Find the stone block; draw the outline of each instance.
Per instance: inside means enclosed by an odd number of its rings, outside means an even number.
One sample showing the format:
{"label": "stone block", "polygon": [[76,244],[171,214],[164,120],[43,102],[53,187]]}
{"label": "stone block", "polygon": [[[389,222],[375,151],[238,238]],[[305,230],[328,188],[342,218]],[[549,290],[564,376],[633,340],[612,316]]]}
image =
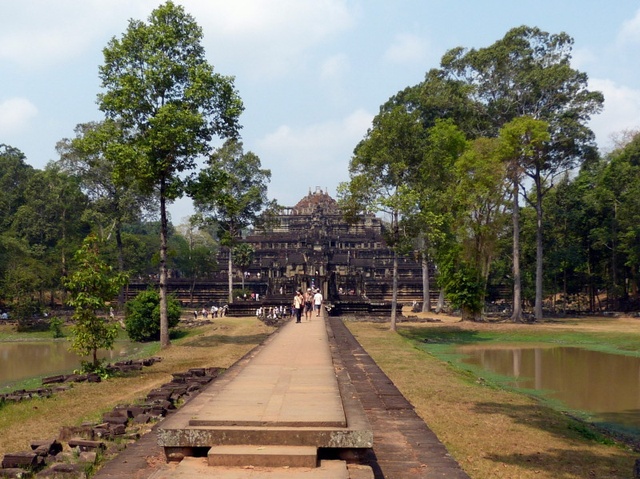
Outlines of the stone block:
{"label": "stone block", "polygon": [[63,375],[55,375],[57,376],[46,377],[42,379],[42,384],[44,385],[64,382],[66,377]]}
{"label": "stone block", "polygon": [[110,429],[111,434],[114,436],[120,436],[125,434],[126,430],[126,426],[123,424],[111,424],[109,429]]}
{"label": "stone block", "polygon": [[84,439],[91,440],[94,438],[93,425],[83,425],[81,426],[63,426],[60,431],[58,438],[61,441],[67,441],[72,438],[76,438],[79,437]]}
{"label": "stone block", "polygon": [[0,478],[15,479],[26,479],[32,477],[32,473],[24,469],[18,468],[5,468],[0,470]]}
{"label": "stone block", "polygon": [[45,454],[40,455],[56,455],[62,452],[63,448],[62,444],[58,440],[54,439],[50,439],[48,440],[42,440],[32,441],[30,445],[31,449],[35,451],[46,450]]}
{"label": "stone block", "polygon": [[103,422],[110,424],[121,424],[126,425],[128,422],[129,418],[126,416],[121,415],[116,413],[115,415],[113,412],[103,413]]}
{"label": "stone block", "polygon": [[39,472],[36,476],[37,479],[87,479],[86,465],[81,463],[75,464],[57,463]]}
{"label": "stone block", "polygon": [[73,438],[68,441],[69,447],[74,448],[78,448],[81,452],[85,451],[104,450],[106,447],[105,443],[101,441],[86,440],[78,438]]}
{"label": "stone block", "polygon": [[5,454],[1,464],[3,468],[16,468],[37,469],[42,463],[42,457],[37,454],[33,451],[22,451],[18,452]]}

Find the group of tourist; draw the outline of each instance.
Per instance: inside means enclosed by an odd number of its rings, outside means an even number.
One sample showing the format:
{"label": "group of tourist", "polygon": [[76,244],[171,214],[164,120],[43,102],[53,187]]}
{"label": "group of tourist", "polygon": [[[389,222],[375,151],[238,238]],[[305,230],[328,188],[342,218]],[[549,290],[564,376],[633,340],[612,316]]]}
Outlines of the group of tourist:
{"label": "group of tourist", "polygon": [[277,320],[288,316],[288,308],[282,305],[278,306],[266,307],[261,307],[257,308],[256,312],[256,316],[259,318]]}
{"label": "group of tourist", "polygon": [[[203,307],[200,313],[203,319],[209,319],[209,314],[211,318],[218,317],[225,317],[228,306],[226,305],[219,307],[215,305],[211,305],[210,311]],[[193,311],[194,319],[198,320],[198,314],[199,314],[197,310]]]}
{"label": "group of tourist", "polygon": [[306,292],[303,293],[301,289],[297,290],[293,300],[293,308],[296,319],[296,323],[300,323],[301,321],[303,310],[305,315],[305,319],[308,321],[311,319],[314,309],[316,313],[316,317],[319,317],[323,301],[323,296],[319,289],[308,288]]}

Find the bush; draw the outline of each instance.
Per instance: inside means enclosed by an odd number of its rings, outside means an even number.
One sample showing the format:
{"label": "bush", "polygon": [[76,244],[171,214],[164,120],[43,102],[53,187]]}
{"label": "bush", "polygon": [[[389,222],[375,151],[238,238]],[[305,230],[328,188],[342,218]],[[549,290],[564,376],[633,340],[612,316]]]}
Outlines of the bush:
{"label": "bush", "polygon": [[53,334],[53,338],[60,338],[64,337],[64,333],[62,328],[64,324],[64,320],[58,317],[52,317],[49,322],[49,329]]}
{"label": "bush", "polygon": [[[159,305],[160,301],[158,292],[154,290],[148,290],[138,294],[135,298],[127,302],[125,306],[125,328],[130,339],[138,342],[158,340],[160,337],[160,309]],[[169,297],[167,303],[168,325],[170,329],[177,326],[179,322],[181,311],[179,302],[174,297]]]}

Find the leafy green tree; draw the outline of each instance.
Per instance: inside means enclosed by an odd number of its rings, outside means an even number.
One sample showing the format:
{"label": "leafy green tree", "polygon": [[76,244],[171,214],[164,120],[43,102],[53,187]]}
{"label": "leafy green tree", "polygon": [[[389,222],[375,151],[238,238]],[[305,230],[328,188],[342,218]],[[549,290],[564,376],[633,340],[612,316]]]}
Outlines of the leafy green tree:
{"label": "leafy green tree", "polygon": [[[77,125],[75,131],[75,138],[62,140],[55,146],[60,156],[59,163],[63,170],[78,178],[81,186],[90,201],[85,217],[94,225],[103,239],[115,238],[119,272],[125,272],[125,259],[122,233],[123,223],[138,221],[143,210],[153,210],[153,205],[148,197],[141,194],[132,179],[121,177],[117,184],[114,178],[114,170],[117,160],[126,148],[122,130],[115,121],[104,121],[99,123],[89,123]],[[119,296],[119,307],[124,304],[124,296],[122,291]]]}
{"label": "leafy green tree", "polygon": [[25,156],[21,151],[8,145],[0,144],[0,231],[6,231],[10,226],[14,216],[21,205],[24,204],[28,181],[34,172],[33,168],[25,163]]}
{"label": "leafy green tree", "polygon": [[196,159],[210,152],[212,139],[216,136],[233,137],[239,132],[238,118],[243,108],[242,103],[234,87],[232,78],[218,75],[207,61],[202,44],[202,31],[192,16],[186,14],[183,8],[168,0],[152,12],[147,23],[131,19],[127,31],[120,39],[113,38],[104,50],[104,63],[100,68],[100,78],[105,92],[98,96],[100,108],[106,116],[121,125],[128,148],[116,160],[115,177],[121,181],[129,177],[134,178],[141,193],[159,197],[160,223],[160,266],[159,287],[162,348],[169,346],[167,311],[167,203],[183,196],[190,172],[196,168]]}
{"label": "leafy green tree", "polygon": [[92,354],[92,361],[87,368],[94,371],[99,369],[100,363],[97,354],[98,349],[112,349],[117,333],[117,325],[107,323],[106,318],[98,316],[98,311],[104,310],[107,302],[115,298],[119,290],[128,280],[125,274],[116,272],[101,259],[98,248],[98,240],[94,235],[90,235],[84,241],[82,246],[77,252],[75,256],[76,267],[70,275],[64,279],[64,283],[71,293],[68,303],[74,310],[73,318],[74,322],[72,344],[71,348],[81,356]]}
{"label": "leafy green tree", "polygon": [[217,260],[217,245],[210,232],[203,228],[198,227],[199,220],[198,215],[193,215],[186,224],[182,224],[177,227],[178,235],[175,235],[180,239],[175,243],[178,250],[174,261],[177,268],[184,277],[192,278],[190,293],[190,303],[193,303],[193,295],[196,279],[205,277],[218,267]]}
{"label": "leafy green tree", "polygon": [[242,276],[241,284],[243,290],[245,289],[244,282],[245,273],[252,264],[255,252],[254,248],[250,245],[246,243],[241,243],[233,248],[232,253],[233,263],[240,269]]}
{"label": "leafy green tree", "polygon": [[394,251],[393,263],[392,292],[391,330],[396,331],[397,309],[398,253],[410,248],[412,238],[407,234],[402,221],[404,213],[410,210],[416,199],[409,180],[423,158],[424,130],[415,112],[409,112],[402,106],[397,106],[388,110],[382,110],[374,119],[373,124],[362,141],[356,147],[349,166],[350,182],[340,185],[339,194],[339,202],[348,219],[352,219],[362,212],[383,212],[390,217],[390,227],[386,236],[386,242]]}
{"label": "leafy green tree", "polygon": [[427,258],[437,256],[437,251],[447,240],[447,233],[450,229],[453,218],[452,206],[454,202],[452,186],[456,183],[455,165],[467,147],[465,135],[451,120],[436,119],[433,125],[426,130],[423,161],[419,162],[409,180],[410,184],[416,195],[415,208],[405,213],[409,222],[415,225],[414,229],[421,242],[421,255],[423,259],[423,311],[429,311],[430,289]]}
{"label": "leafy green tree", "polygon": [[68,260],[79,247],[89,231],[88,225],[82,218],[88,202],[81,190],[77,179],[63,172],[57,164],[49,163],[44,170],[38,170],[30,178],[25,189],[25,202],[19,207],[14,216],[11,228],[16,236],[22,239],[28,244],[33,257],[41,261],[44,267],[38,270],[44,274],[40,282],[41,287],[50,288],[52,303],[55,296],[55,291],[60,289],[60,279],[67,275]]}
{"label": "leafy green tree", "polygon": [[[131,340],[139,342],[158,340],[160,337],[160,297],[157,291],[151,289],[140,293],[133,299],[127,302],[125,306],[125,326],[127,333]],[[179,302],[175,299],[169,296],[167,305],[169,328],[178,326],[181,312]]]}
{"label": "leafy green tree", "polygon": [[[513,232],[513,276],[514,290],[512,319],[516,322],[522,321],[521,273],[520,266],[520,209],[519,198],[521,193],[524,168],[533,163],[539,163],[545,155],[545,144],[549,139],[548,126],[546,122],[527,117],[519,117],[506,124],[500,131],[501,156],[507,165],[508,178],[511,184]],[[542,280],[542,239],[540,235],[537,242],[537,252],[536,283],[536,319],[541,319],[537,315],[542,315],[542,300],[541,295],[542,285],[537,282]],[[541,222],[542,218],[542,196],[536,196],[541,203],[536,207],[538,226],[536,230],[538,235],[542,234]]]}
{"label": "leafy green tree", "polygon": [[228,250],[228,269],[229,303],[233,302],[233,259],[232,250],[241,237],[242,231],[256,221],[262,209],[267,205],[267,184],[271,176],[270,170],[262,169],[259,157],[251,152],[244,153],[242,143],[231,138],[210,157],[207,167],[202,170],[192,186],[192,195],[196,210],[201,214],[204,223],[215,226],[220,240],[220,245]]}
{"label": "leafy green tree", "polygon": [[[450,80],[460,93],[471,99],[475,105],[484,105],[478,112],[485,119],[478,123],[487,128],[480,136],[496,136],[499,129],[516,118],[525,116],[547,123],[549,136],[536,160],[517,167],[534,181],[536,196],[535,204],[538,212],[542,216],[542,197],[553,178],[572,168],[595,153],[594,136],[587,124],[591,116],[601,111],[603,100],[602,93],[589,91],[587,75],[572,68],[570,63],[573,39],[565,33],[549,34],[537,28],[522,26],[508,31],[504,37],[487,48],[466,50],[462,48],[452,49],[444,55],[442,61],[442,76]],[[538,269],[536,283],[536,318],[542,318],[542,270]],[[542,231],[538,234],[538,268],[542,265]],[[514,298],[514,320],[520,320],[519,298]],[[538,221],[537,228],[542,229],[542,221]]]}

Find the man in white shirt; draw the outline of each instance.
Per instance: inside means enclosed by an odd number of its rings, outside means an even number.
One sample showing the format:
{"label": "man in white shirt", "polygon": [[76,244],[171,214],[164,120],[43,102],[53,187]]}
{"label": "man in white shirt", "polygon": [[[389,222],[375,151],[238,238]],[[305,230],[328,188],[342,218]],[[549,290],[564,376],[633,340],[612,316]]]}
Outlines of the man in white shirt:
{"label": "man in white shirt", "polygon": [[314,308],[316,311],[316,316],[318,317],[320,316],[320,312],[323,300],[323,296],[320,291],[319,288],[314,295],[313,297],[314,303]]}

